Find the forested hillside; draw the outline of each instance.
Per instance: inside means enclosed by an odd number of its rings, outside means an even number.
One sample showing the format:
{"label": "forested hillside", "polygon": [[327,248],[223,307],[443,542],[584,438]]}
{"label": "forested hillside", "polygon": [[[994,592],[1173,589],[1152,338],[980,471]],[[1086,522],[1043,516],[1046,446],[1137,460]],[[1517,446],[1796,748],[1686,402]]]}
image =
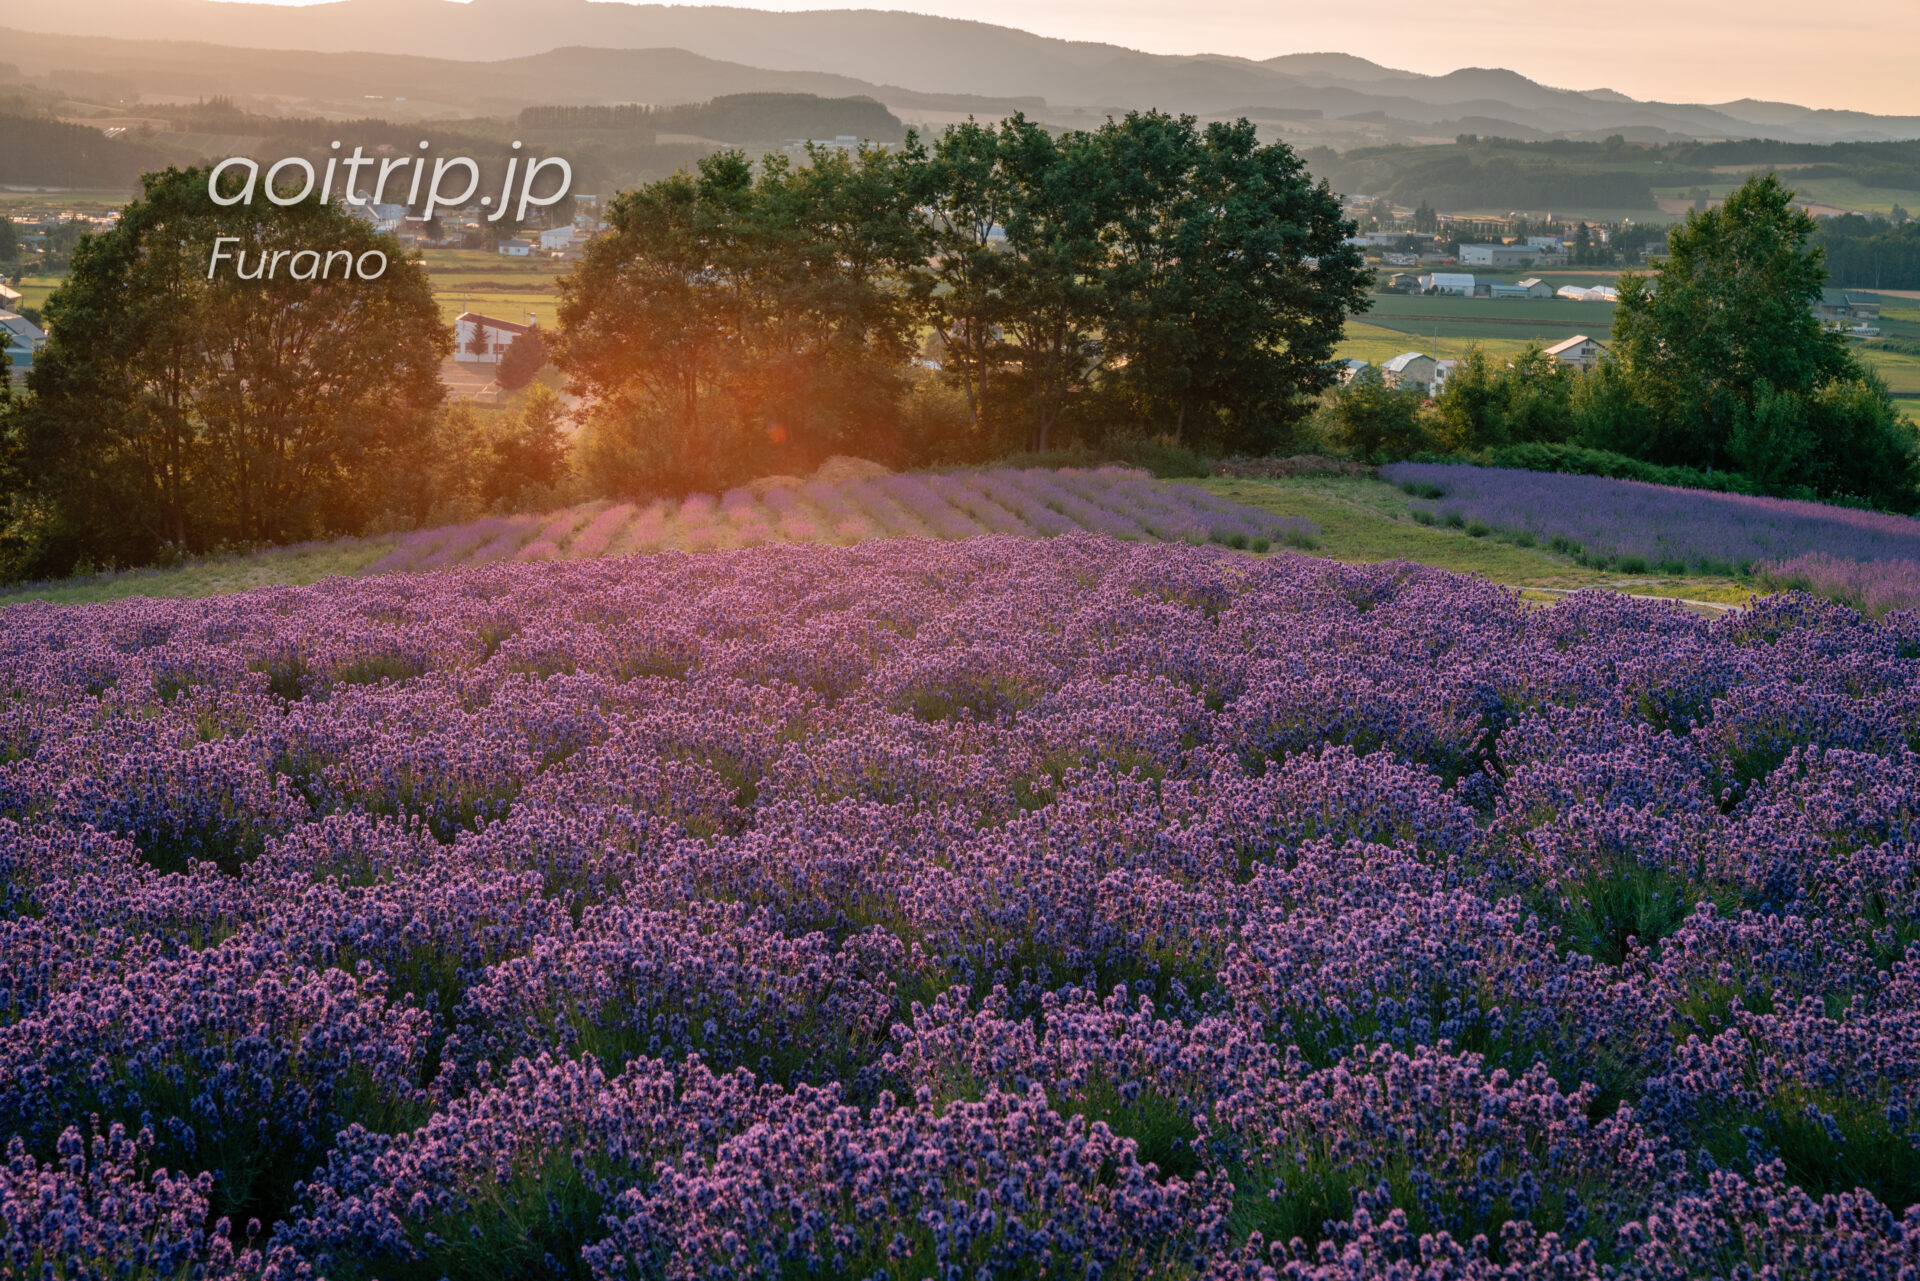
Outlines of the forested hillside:
{"label": "forested hillside", "polygon": [[0,114],[0,173],[9,185],[75,187],[133,187],[143,169],[160,167],[160,152],[139,137],[109,137],[99,129],[32,115]]}

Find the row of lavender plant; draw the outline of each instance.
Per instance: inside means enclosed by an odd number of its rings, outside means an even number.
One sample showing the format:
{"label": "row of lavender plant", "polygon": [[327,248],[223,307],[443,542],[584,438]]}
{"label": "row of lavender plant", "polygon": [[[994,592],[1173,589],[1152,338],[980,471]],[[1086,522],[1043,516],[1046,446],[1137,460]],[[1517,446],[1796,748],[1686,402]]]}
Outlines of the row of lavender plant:
{"label": "row of lavender plant", "polygon": [[555,560],[639,552],[728,550],[782,542],[850,543],[878,537],[967,538],[990,534],[1050,536],[1082,529],[1124,538],[1223,544],[1266,552],[1270,546],[1313,547],[1318,530],[1309,522],[1232,502],[1192,485],[1163,486],[1140,473],[1116,469],[1053,472],[998,469],[992,471],[893,475],[870,480],[773,488],[761,497],[742,487],[716,497],[696,494],[678,503],[571,508],[547,517],[505,516],[411,534],[367,571],[427,570],[506,559]]}
{"label": "row of lavender plant", "polygon": [[1528,535],[1538,541],[1594,559],[1666,571],[1751,572],[1755,566],[1813,553],[1850,560],[1920,560],[1920,519],[1799,501],[1681,489],[1607,478],[1445,464],[1400,463],[1379,469],[1383,478],[1421,492],[1442,491],[1444,496],[1419,500],[1416,510]]}
{"label": "row of lavender plant", "polygon": [[[1409,565],[1368,566],[1077,533],[493,564],[192,600],[0,609],[0,1274],[24,1277],[495,1278],[1003,1277],[1524,1281],[1912,1277],[1920,1249],[1920,613],[1872,617],[1797,594],[1710,622],[1663,604],[1589,592],[1540,610],[1485,582]],[[988,529],[1086,482],[977,473],[833,491],[851,519],[926,522],[931,493]],[[705,518],[736,533],[802,511],[713,500]],[[579,539],[603,514],[532,532]]]}

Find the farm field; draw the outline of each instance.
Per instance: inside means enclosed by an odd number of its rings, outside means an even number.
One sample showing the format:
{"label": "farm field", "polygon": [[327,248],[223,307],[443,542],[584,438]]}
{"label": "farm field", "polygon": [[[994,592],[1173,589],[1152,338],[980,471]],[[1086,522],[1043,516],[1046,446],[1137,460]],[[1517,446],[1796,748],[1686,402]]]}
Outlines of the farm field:
{"label": "farm field", "polygon": [[[1781,173],[1781,180],[1796,193],[1802,203],[1831,209],[1888,216],[1896,204],[1911,209],[1920,203],[1920,190],[1868,187],[1851,178],[1800,179],[1789,170]],[[1713,200],[1722,200],[1746,180],[1751,170],[1742,168],[1704,186]],[[1677,207],[1669,212],[1683,212],[1691,195],[1692,187],[1654,187],[1654,194],[1663,204],[1676,203]]]}
{"label": "farm field", "polygon": [[1920,421],[1920,357],[1905,353],[1875,349],[1870,343],[1856,348],[1856,353],[1863,363],[1885,380],[1894,396],[1903,402],[1910,415]]}
{"label": "farm field", "polygon": [[22,305],[44,310],[46,298],[59,283],[60,278],[51,276],[38,275],[24,277],[18,285],[14,286],[22,296]]}
{"label": "farm field", "polygon": [[1883,294],[1881,314],[1877,324],[1888,337],[1920,338],[1920,308],[1909,304],[1903,299],[1896,299]]}
{"label": "farm field", "polygon": [[1901,816],[1920,804],[1915,624],[1784,597],[1719,620],[1593,592],[1538,610],[1485,582],[1410,564],[1368,566],[1079,534],[481,565],[209,598],[0,610],[8,711],[0,721],[0,1127],[9,1260],[82,1260],[89,1275],[499,1278],[1020,1276],[1253,1279],[1279,1257],[1382,1281],[1415,1249],[1474,1281],[1589,1281],[1730,1275],[1800,1258],[1804,1275],[1893,1278],[1911,1263],[1920,1197],[1919,1028],[1908,947],[1920,937],[1920,902]]}
{"label": "farm field", "polygon": [[1864,561],[1815,551],[1784,558],[1767,564],[1761,576],[1769,589],[1807,591],[1847,605],[1878,617],[1895,610],[1920,610],[1920,560],[1909,558],[1887,558]]}
{"label": "farm field", "polygon": [[1191,484],[1161,485],[1141,473],[1116,469],[1044,471],[1001,468],[982,472],[891,475],[761,486],[644,505],[595,503],[546,515],[504,516],[409,535],[366,570],[371,573],[443,568],[505,559],[548,560],[663,551],[712,551],[781,542],[846,543],[897,537],[955,539],[997,534],[1042,537],[1087,530],[1132,539],[1201,543],[1214,542],[1265,553],[1272,545],[1313,546],[1316,532],[1311,522],[1232,502]]}
{"label": "farm field", "polygon": [[1372,308],[1355,319],[1370,328],[1391,329],[1417,336],[1451,338],[1543,339],[1552,343],[1580,332],[1601,339],[1610,335],[1615,308],[1613,304],[1562,299],[1500,299],[1378,294],[1372,298]]}
{"label": "farm field", "polygon": [[1232,479],[1215,478],[1199,483],[1236,502],[1310,520],[1316,529],[1317,553],[1357,565],[1403,560],[1481,577],[1506,586],[1555,592],[1596,588],[1642,596],[1680,598],[1738,606],[1752,594],[1752,585],[1727,575],[1658,572],[1652,569],[1621,573],[1584,565],[1536,540],[1527,546],[1489,530],[1467,533],[1464,524],[1423,523],[1414,516],[1427,504],[1392,484],[1369,478]]}
{"label": "farm field", "polygon": [[1439,359],[1464,357],[1476,345],[1491,355],[1514,355],[1543,340],[1534,336],[1519,336],[1522,331],[1504,330],[1495,335],[1482,332],[1457,333],[1449,326],[1436,337],[1433,327],[1420,332],[1388,328],[1361,321],[1348,321],[1336,351],[1338,357],[1361,359],[1377,364],[1409,350],[1422,351]]}
{"label": "farm field", "polygon": [[[557,326],[558,295],[555,283],[567,263],[507,258],[492,252],[435,249],[424,251],[431,284],[444,320],[450,323],[464,308],[518,322],[531,313],[549,332]],[[43,308],[46,296],[61,282],[54,276],[28,276],[19,287],[26,305]]]}
{"label": "farm field", "polygon": [[509,258],[492,251],[429,249],[421,252],[444,320],[450,322],[465,309],[520,323],[530,314],[550,333],[557,328],[557,280],[571,264],[551,260]]}
{"label": "farm field", "polygon": [[268,586],[301,586],[333,576],[358,574],[393,549],[400,539],[396,534],[275,548],[251,554],[208,557],[179,566],[131,570],[0,589],[0,605],[24,601],[43,601],[66,604],[95,603],[137,596],[167,599],[192,598],[224,594]]}

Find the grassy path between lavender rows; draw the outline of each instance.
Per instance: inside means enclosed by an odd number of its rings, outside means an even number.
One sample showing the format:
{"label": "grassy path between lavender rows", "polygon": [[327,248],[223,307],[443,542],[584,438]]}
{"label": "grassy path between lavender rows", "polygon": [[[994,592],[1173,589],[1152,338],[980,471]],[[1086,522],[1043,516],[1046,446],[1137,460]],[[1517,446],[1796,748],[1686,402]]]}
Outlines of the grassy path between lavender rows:
{"label": "grassy path between lavender rows", "polygon": [[[1287,516],[1305,517],[1319,526],[1317,555],[1357,564],[1402,558],[1524,589],[1538,588],[1533,598],[1548,603],[1555,592],[1596,586],[1641,595],[1739,604],[1753,588],[1731,577],[1625,575],[1585,568],[1547,550],[1414,522],[1410,499],[1393,485],[1365,478],[1311,478],[1272,480],[1214,478],[1196,483],[1227,499]],[[402,536],[397,533],[197,561],[175,568],[142,570],[44,584],[0,593],[0,604],[39,600],[61,603],[90,603],[139,596],[174,598],[216,595],[273,585],[304,585],[329,576],[359,574],[394,550]]]}

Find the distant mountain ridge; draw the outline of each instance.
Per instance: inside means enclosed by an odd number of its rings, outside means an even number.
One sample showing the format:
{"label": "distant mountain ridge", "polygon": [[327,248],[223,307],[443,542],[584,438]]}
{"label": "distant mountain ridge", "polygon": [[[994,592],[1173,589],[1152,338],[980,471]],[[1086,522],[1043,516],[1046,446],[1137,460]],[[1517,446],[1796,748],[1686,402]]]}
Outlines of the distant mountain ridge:
{"label": "distant mountain ridge", "polygon": [[[57,69],[122,71],[137,64],[176,83],[192,77],[189,50],[208,45],[276,52],[261,59],[294,73],[293,52],[319,63],[278,91],[307,97],[330,76],[342,95],[363,69],[381,66],[389,73],[487,63],[486,85],[442,85],[412,94],[468,111],[511,102],[688,101],[723,93],[762,90],[873,95],[896,109],[956,112],[971,103],[1030,102],[1036,115],[1066,122],[1148,106],[1207,115],[1253,107],[1293,113],[1318,112],[1329,142],[1446,132],[1470,122],[1523,137],[1626,135],[1637,139],[1773,137],[1787,142],[1878,141],[1920,137],[1920,117],[1891,117],[1751,100],[1717,104],[1641,102],[1610,90],[1572,91],[1542,85],[1508,69],[1466,68],[1435,77],[1399,70],[1344,53],[1291,54],[1260,61],[1223,55],[1158,55],[1095,42],[1061,40],[982,22],[880,10],[763,11],[736,7],[641,5],[583,0],[346,0],[295,7],[216,0],[65,0],[59,5],[9,8],[0,20],[11,29],[0,58],[33,75]],[[28,32],[61,40],[58,51],[34,43]],[[561,66],[584,67],[584,79],[574,80]],[[144,56],[111,45],[144,44]]]}

